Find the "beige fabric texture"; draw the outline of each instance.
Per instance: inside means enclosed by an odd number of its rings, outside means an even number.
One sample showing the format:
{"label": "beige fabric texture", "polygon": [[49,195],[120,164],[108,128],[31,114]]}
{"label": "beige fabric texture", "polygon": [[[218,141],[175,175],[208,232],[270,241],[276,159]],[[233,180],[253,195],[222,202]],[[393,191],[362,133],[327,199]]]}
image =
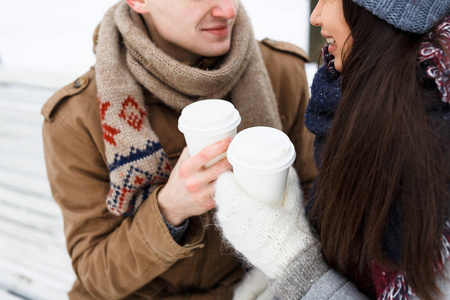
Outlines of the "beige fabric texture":
{"label": "beige fabric texture", "polygon": [[178,111],[197,100],[230,97],[243,118],[240,129],[258,125],[268,126],[282,129],[274,93],[247,15],[242,5],[239,6],[232,39],[232,46],[228,54],[217,61],[219,65],[211,70],[203,70],[177,61],[160,50],[148,37],[145,25],[140,16],[130,8],[126,2],[121,1],[107,12],[100,26],[97,47],[96,76],[101,117],[106,149],[106,155],[110,171],[111,189],[106,200],[109,210],[118,215],[132,215],[157,186],[166,182],[171,169],[168,159],[148,121],[142,86],[147,89],[168,106]]}

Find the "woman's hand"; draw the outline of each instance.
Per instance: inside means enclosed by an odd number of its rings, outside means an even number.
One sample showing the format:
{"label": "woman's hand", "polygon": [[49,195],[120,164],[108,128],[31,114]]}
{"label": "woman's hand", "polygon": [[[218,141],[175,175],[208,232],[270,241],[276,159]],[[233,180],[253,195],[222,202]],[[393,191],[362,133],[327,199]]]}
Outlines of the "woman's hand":
{"label": "woman's hand", "polygon": [[215,203],[213,199],[214,189],[214,183],[218,176],[232,168],[226,157],[206,169],[204,165],[214,158],[226,151],[232,139],[228,138],[207,147],[194,156],[190,158],[187,148],[184,149],[165,186],[158,194],[158,204],[165,219],[170,223],[175,226],[182,224],[186,219],[192,216],[200,215],[215,207]]}
{"label": "woman's hand", "polygon": [[303,197],[295,170],[291,167],[289,171],[284,201],[281,207],[269,206],[252,198],[237,185],[233,173],[229,172],[222,175],[218,179],[216,185],[215,200],[218,208],[217,215],[217,221],[222,230],[225,237],[237,251],[241,253],[255,266],[261,270],[271,279],[281,276],[289,263],[300,251],[315,241],[315,237],[311,234],[308,223],[305,218],[302,205]]}

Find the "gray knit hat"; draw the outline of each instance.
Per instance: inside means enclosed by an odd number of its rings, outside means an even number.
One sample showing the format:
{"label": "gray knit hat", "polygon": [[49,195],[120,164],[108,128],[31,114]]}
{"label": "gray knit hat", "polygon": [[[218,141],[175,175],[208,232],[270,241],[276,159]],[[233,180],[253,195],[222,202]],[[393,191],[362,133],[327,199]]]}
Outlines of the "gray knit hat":
{"label": "gray knit hat", "polygon": [[440,18],[450,14],[450,0],[353,0],[354,2],[370,11],[375,15],[391,24],[395,27],[404,31],[422,34],[428,32]]}

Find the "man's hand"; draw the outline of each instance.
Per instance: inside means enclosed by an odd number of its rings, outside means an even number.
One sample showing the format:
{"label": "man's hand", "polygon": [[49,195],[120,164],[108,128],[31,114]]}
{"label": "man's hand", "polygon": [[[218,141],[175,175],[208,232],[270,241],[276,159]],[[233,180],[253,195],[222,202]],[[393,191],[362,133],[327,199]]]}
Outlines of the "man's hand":
{"label": "man's hand", "polygon": [[226,157],[208,168],[204,167],[210,160],[227,151],[229,145],[232,139],[228,138],[207,147],[193,157],[189,157],[187,148],[184,149],[168,180],[167,184],[161,190],[158,195],[158,204],[165,219],[174,226],[178,226],[184,222],[189,217],[203,214],[215,207],[215,202],[213,199],[214,189],[214,183],[218,176],[232,168]]}

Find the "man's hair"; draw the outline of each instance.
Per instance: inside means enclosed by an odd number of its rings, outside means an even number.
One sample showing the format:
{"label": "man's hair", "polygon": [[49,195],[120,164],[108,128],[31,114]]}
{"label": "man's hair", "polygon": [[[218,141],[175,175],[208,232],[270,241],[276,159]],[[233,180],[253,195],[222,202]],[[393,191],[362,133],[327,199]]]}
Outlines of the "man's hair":
{"label": "man's hair", "polygon": [[[351,38],[346,41],[349,46],[343,56],[342,83],[342,97],[324,149],[316,196],[317,200],[310,215],[311,221],[317,223],[325,256],[330,265],[345,274],[351,274],[350,266],[358,266],[360,272],[369,266],[372,260],[386,270],[402,272],[414,292],[421,298],[430,299],[441,295],[436,283],[436,269],[441,260],[442,235],[445,216],[449,216],[449,197],[447,187],[450,172],[448,162],[445,158],[450,147],[449,124],[432,115],[447,106],[440,99],[436,86],[417,65],[420,43],[424,36],[401,31],[349,0],[343,0],[344,17],[351,30]],[[385,234],[393,227],[401,231],[401,242],[401,255],[399,263],[387,257]]]}

